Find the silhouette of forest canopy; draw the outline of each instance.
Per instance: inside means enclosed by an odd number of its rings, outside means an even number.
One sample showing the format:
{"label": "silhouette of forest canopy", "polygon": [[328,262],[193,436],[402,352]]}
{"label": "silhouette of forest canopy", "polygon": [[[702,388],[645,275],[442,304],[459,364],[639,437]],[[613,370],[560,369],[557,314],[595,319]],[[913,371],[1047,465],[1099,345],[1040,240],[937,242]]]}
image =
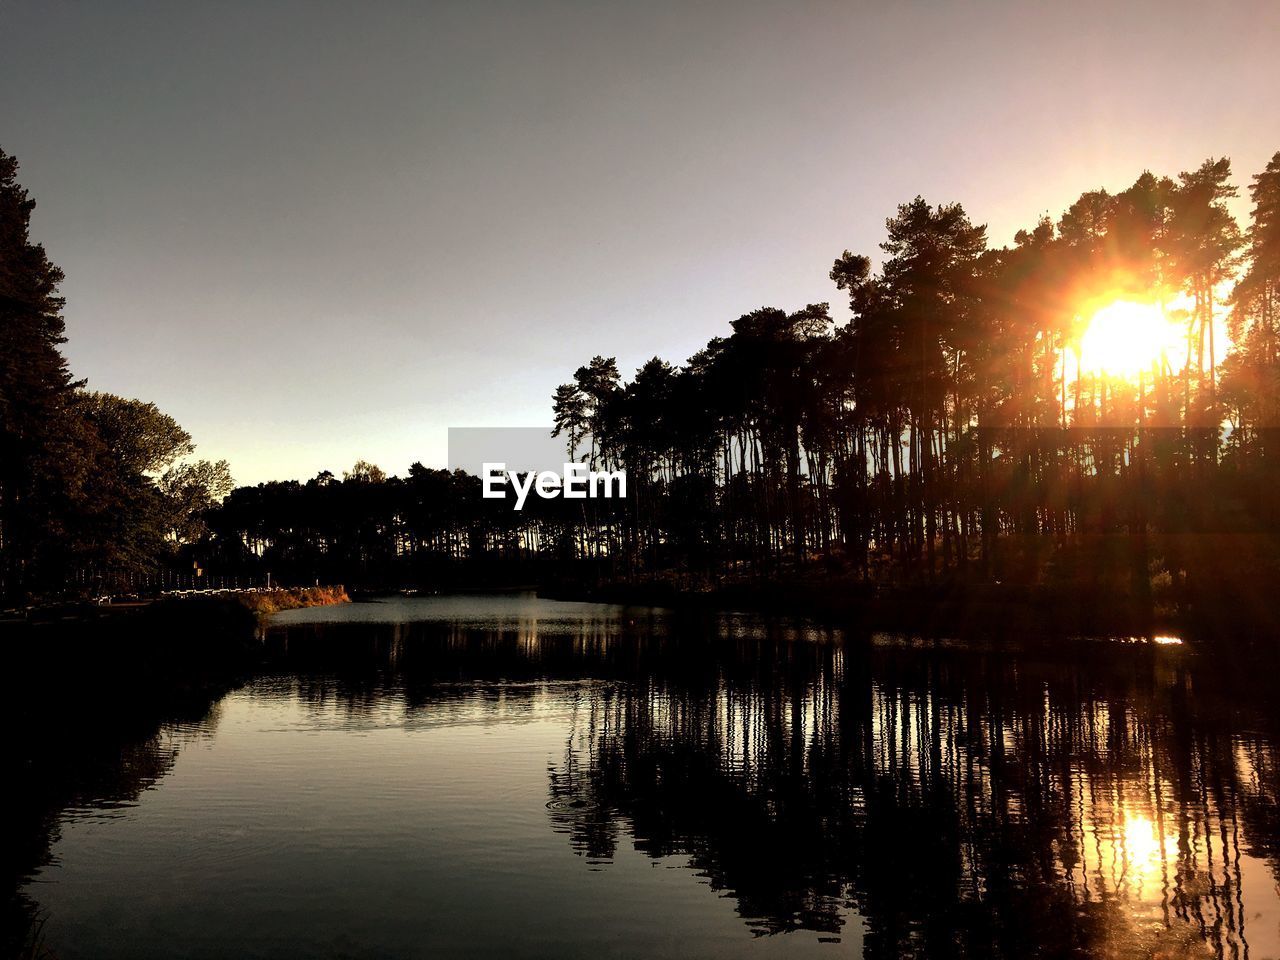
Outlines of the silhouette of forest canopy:
{"label": "silhouette of forest canopy", "polygon": [[228,464],[189,459],[194,450],[190,435],[152,403],[84,390],[84,381],[74,381],[60,347],[64,343],[63,300],[57,293],[64,274],[28,236],[34,202],[17,181],[17,160],[0,150],[0,600],[13,604],[36,597],[100,589],[141,571],[155,571],[175,561],[181,548],[205,539],[204,514],[232,488]]}
{"label": "silhouette of forest canopy", "polygon": [[[477,478],[414,464],[402,478],[360,461],[347,474],[242,487],[168,532],[166,562],[194,563],[208,575],[426,586],[458,575],[557,577],[582,582],[663,580],[692,588],[818,571],[839,581],[885,584],[928,582],[1110,585],[1146,598],[1280,574],[1276,536],[1280,387],[1275,328],[1280,297],[1280,157],[1278,152],[1248,186],[1250,222],[1238,224],[1228,202],[1238,194],[1228,159],[1212,159],[1173,178],[1145,172],[1126,190],[1085,192],[1055,222],[1046,216],[997,249],[959,203],[905,202],[888,220],[879,258],[843,251],[829,273],[852,318],[837,324],[827,303],[753,310],[679,367],[655,356],[624,382],[614,360],[596,355],[553,393],[555,430],[571,455],[629,475],[626,500],[530,500],[522,512],[482,496]],[[160,556],[124,550],[93,557],[68,542],[51,554],[48,545],[80,528],[52,517],[37,533],[18,504],[55,451],[68,446],[66,429],[29,433],[21,412],[47,394],[78,398],[55,347],[61,332],[56,267],[12,260],[9,225],[2,283],[5,338],[40,343],[47,372],[17,376],[6,345],[3,442],[21,452],[3,481],[6,586],[23,581],[13,571],[35,569],[34,582],[119,582],[122,573],[145,578]]]}

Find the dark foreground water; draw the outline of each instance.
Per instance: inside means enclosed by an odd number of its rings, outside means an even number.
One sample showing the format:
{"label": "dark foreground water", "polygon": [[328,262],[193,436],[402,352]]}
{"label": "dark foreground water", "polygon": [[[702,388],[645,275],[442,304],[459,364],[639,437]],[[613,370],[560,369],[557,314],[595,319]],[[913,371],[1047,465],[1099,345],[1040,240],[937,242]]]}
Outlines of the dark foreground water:
{"label": "dark foreground water", "polygon": [[858,637],[744,616],[689,619],[647,611],[504,596],[398,600],[280,614],[266,636],[270,667],[247,685],[148,723],[87,723],[64,755],[46,759],[41,780],[62,803],[18,840],[46,862],[20,888],[27,907],[42,919],[40,948],[57,957],[801,957],[1280,957],[1280,692],[1253,660],[1199,655],[1180,645],[1085,643],[1021,653],[883,637]]}

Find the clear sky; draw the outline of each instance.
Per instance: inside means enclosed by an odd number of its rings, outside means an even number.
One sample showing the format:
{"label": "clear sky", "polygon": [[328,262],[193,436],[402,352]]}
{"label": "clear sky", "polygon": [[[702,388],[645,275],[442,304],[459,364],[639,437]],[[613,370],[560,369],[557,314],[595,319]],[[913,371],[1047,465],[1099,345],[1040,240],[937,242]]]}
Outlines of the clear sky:
{"label": "clear sky", "polygon": [[20,178],[39,201],[32,230],[66,272],[68,357],[90,387],[155,401],[192,432],[201,456],[229,459],[238,483],[339,471],[361,456],[397,473],[414,460],[443,466],[448,427],[549,424],[551,390],[593,354],[615,355],[626,375],[654,353],[679,363],[747,309],[841,300],[826,274],[843,248],[874,254],[894,205],[920,194],[932,202],[959,200],[1000,244],[1045,211],[1055,216],[1085,188],[1122,189],[1145,168],[1173,175],[1211,156],[1230,155],[1242,186],[1280,146],[1280,2],[1022,3],[486,2],[105,3],[0,1],[0,145],[22,162]]}

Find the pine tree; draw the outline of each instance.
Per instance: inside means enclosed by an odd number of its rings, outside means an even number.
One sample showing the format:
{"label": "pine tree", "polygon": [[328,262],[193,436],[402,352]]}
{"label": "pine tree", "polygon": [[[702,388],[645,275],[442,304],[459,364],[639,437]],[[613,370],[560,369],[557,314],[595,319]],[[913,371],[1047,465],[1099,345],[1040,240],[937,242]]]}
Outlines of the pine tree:
{"label": "pine tree", "polygon": [[40,578],[53,575],[68,501],[82,466],[75,441],[79,431],[70,409],[74,384],[59,346],[64,342],[63,299],[57,295],[63,272],[50,262],[42,246],[31,241],[28,229],[35,203],[17,181],[18,161],[0,150],[0,594],[10,601],[23,599]]}

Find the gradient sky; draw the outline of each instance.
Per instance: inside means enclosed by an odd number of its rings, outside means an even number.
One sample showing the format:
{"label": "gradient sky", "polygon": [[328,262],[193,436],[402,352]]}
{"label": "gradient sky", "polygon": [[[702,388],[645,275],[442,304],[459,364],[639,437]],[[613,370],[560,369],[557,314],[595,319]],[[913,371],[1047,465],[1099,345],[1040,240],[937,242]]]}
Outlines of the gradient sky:
{"label": "gradient sky", "polygon": [[1145,168],[1173,175],[1211,156],[1230,155],[1242,186],[1280,146],[1280,2],[994,3],[512,2],[0,3],[0,146],[21,160],[20,178],[39,202],[32,231],[66,273],[68,358],[90,387],[155,401],[191,431],[203,457],[229,459],[237,482],[309,476],[366,458],[399,473],[413,460],[444,465],[447,427],[549,424],[551,390],[592,354],[616,355],[626,375],[654,353],[679,363],[743,312],[767,304],[790,308],[825,299],[847,315],[826,273],[843,248],[874,254],[894,206],[920,193],[932,202],[959,200],[1000,245],[1044,211],[1055,216],[1085,188],[1122,189]]}

